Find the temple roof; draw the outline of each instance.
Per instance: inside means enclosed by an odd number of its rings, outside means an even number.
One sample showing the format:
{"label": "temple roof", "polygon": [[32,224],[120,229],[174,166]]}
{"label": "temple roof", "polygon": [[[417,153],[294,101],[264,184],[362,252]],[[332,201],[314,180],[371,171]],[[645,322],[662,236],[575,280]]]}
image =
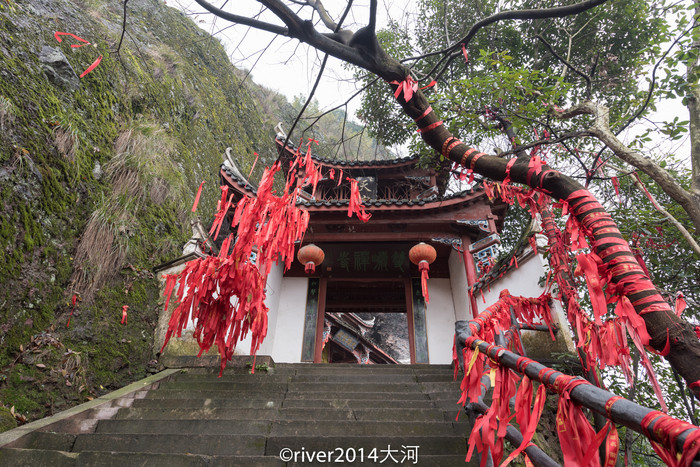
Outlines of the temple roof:
{"label": "temple roof", "polygon": [[234,187],[242,194],[246,193],[252,196],[257,196],[257,187],[253,186],[250,182],[243,177],[238,170],[232,168],[227,164],[225,163],[221,165],[221,175]]}

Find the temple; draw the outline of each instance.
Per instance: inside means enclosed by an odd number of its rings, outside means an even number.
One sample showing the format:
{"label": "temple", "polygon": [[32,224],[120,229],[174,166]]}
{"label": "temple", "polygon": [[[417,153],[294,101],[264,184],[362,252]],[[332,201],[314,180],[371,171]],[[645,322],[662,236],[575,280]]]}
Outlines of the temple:
{"label": "temple", "polygon": [[[313,248],[314,254],[323,256],[310,274],[299,260],[286,272],[280,263],[272,271],[267,282],[268,332],[257,354],[270,356],[276,362],[406,363],[446,364],[451,362],[455,321],[471,319],[497,299],[504,277],[479,278],[483,266],[488,264],[498,241],[507,205],[500,200],[490,200],[479,183],[463,191],[450,190],[448,180],[451,174],[419,166],[417,157],[369,161],[341,161],[314,157],[314,163],[321,168],[322,176],[313,195],[302,191],[297,201],[298,207],[310,213],[310,223],[299,251]],[[525,255],[521,252],[520,279],[513,280],[512,273],[504,274],[513,294],[539,296],[535,278],[544,275],[545,260],[532,251]],[[256,188],[244,177],[230,158],[226,158],[220,173],[222,185],[228,186],[236,201],[245,196],[256,196]],[[422,294],[419,268],[409,260],[409,251],[422,242],[433,248],[437,258],[429,265],[428,304]],[[371,221],[365,222],[349,215],[350,185],[339,181],[348,178],[356,180],[366,210],[371,213]],[[196,354],[198,349],[190,334],[169,344],[164,352],[175,355]],[[297,148],[277,138],[276,143],[285,178],[296,157]],[[177,273],[184,265],[185,258],[159,267],[159,273]],[[169,314],[165,313],[161,318],[155,345],[162,343]],[[245,354],[250,345],[243,340],[235,351]],[[539,257],[539,261],[529,262],[528,257]],[[198,253],[188,250],[189,258]]]}

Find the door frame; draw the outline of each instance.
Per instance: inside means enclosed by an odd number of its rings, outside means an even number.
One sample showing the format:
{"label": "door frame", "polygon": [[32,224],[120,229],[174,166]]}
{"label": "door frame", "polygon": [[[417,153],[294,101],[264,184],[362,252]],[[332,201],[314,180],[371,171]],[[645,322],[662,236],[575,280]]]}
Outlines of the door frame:
{"label": "door frame", "polygon": [[[401,279],[389,278],[338,278],[337,280],[360,283],[365,282],[392,282],[396,283],[403,282],[404,286],[406,309],[406,313],[408,325],[408,335],[410,355],[410,363],[415,364],[415,347],[414,324],[412,289],[412,282],[410,278]],[[319,292],[316,322],[316,331],[314,349],[314,363],[321,363],[322,361],[324,320],[325,316],[327,292],[328,278],[321,277],[319,283]]]}

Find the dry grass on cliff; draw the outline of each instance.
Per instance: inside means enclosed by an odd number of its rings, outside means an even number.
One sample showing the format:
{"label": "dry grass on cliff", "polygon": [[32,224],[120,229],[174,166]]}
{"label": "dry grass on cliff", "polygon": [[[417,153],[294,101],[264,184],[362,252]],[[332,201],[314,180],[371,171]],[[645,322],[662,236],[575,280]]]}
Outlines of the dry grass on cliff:
{"label": "dry grass on cliff", "polygon": [[138,213],[148,205],[160,205],[177,197],[184,185],[182,176],[171,157],[173,143],[164,130],[153,125],[143,125],[122,132],[115,141],[113,158],[104,166],[111,188],[102,198],[89,220],[78,245],[74,259],[75,268],[72,278],[73,290],[82,294],[84,300],[90,301],[96,291],[117,274],[126,263],[130,239],[139,233]]}

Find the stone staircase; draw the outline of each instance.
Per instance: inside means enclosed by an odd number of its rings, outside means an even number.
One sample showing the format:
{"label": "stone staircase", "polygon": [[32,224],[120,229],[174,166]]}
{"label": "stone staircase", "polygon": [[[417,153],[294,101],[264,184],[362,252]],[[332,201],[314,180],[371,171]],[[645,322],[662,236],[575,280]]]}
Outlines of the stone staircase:
{"label": "stone staircase", "polygon": [[162,374],[159,380],[97,406],[18,436],[0,449],[0,465],[153,466],[302,466],[340,464],[351,465],[398,465],[465,466],[469,427],[463,414],[455,421],[458,411],[459,383],[452,381],[452,369],[447,365],[404,365],[400,366],[358,365],[279,364],[251,375],[246,368],[227,368],[222,378],[218,378],[218,368],[185,368]]}

